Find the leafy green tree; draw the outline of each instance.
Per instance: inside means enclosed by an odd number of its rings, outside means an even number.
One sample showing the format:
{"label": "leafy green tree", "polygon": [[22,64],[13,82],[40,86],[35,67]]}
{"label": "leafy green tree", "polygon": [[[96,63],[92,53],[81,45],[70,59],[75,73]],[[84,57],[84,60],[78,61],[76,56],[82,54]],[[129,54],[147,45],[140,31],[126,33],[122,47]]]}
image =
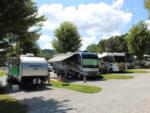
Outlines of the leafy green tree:
{"label": "leafy green tree", "polygon": [[140,22],[134,25],[133,26],[130,30],[130,31],[127,36],[128,45],[129,51],[135,54],[139,60],[141,60],[144,54],[145,53],[146,53],[150,40],[150,33],[148,29],[146,24],[142,21],[140,21]]}
{"label": "leafy green tree", "polygon": [[39,51],[41,52],[38,54],[38,56],[43,57],[45,57],[47,60],[53,57],[54,54],[57,54],[56,51],[49,49],[44,49]]}
{"label": "leafy green tree", "polygon": [[[150,18],[150,0],[145,0],[144,3],[145,7],[148,11],[149,15],[149,20]],[[150,42],[148,45],[149,47],[147,49],[145,54],[149,54],[150,56]]]}
{"label": "leafy green tree", "polygon": [[128,52],[127,41],[126,43],[125,36],[127,35],[123,35],[119,36],[113,36],[106,40],[105,47],[107,52]]}
{"label": "leafy green tree", "polygon": [[[23,54],[29,53],[33,53],[35,56],[39,54],[40,50],[40,49],[36,42],[28,41],[30,42],[22,42],[20,45],[20,53]],[[30,48],[30,49],[29,50],[29,48]]]}
{"label": "leafy green tree", "polygon": [[105,46],[106,40],[102,39],[104,40],[100,40],[97,46],[97,48],[98,52],[103,53],[101,52],[106,52],[106,47]]}
{"label": "leafy green tree", "polygon": [[128,34],[123,34],[125,35],[117,36],[113,36],[109,38],[104,40],[105,39],[101,40],[100,41],[98,45],[97,44],[97,49],[100,53],[105,52],[128,52],[127,42],[126,39],[126,35]]}
{"label": "leafy green tree", "polygon": [[81,40],[80,35],[77,29],[76,25],[75,25],[72,23],[68,21],[66,21],[62,23],[55,31],[55,35],[56,39],[54,39],[52,44],[53,46],[56,50],[57,51],[61,53],[72,52],[78,51],[81,46]]}
{"label": "leafy green tree", "polygon": [[144,0],[144,5],[147,10],[148,10],[149,14],[149,19],[150,17],[150,0]]}
{"label": "leafy green tree", "polygon": [[[27,35],[29,39],[35,38],[36,40],[32,40],[32,41],[36,41],[38,38],[39,36],[38,32],[40,29],[42,24],[40,23],[45,20],[44,16],[38,16],[38,12],[36,4],[32,1],[34,0],[0,0],[0,39],[3,39],[8,38],[12,40],[16,43],[21,43],[25,42],[24,37],[26,36],[27,38]],[[29,30],[33,27],[35,28],[33,30]],[[16,45],[20,46],[20,44],[18,44]],[[20,47],[17,48],[20,49]],[[27,42],[26,44],[28,44]],[[33,45],[34,47],[34,44]]]}
{"label": "leafy green tree", "polygon": [[98,51],[98,46],[96,44],[92,44],[87,47],[87,51],[93,52],[97,53]]}

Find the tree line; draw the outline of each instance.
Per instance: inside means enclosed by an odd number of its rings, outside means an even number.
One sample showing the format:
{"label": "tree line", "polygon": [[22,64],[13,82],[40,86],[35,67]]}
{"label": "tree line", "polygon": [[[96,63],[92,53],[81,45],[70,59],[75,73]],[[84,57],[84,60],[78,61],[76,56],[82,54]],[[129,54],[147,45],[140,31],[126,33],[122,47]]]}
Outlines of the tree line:
{"label": "tree line", "polygon": [[104,39],[100,40],[98,44],[92,44],[87,47],[87,50],[93,52],[99,53],[106,52],[120,52],[131,53],[137,55],[137,56],[140,60],[144,54],[150,54],[150,29],[149,31],[148,26],[145,22],[141,21],[136,24],[132,26],[128,33],[118,36],[111,36],[110,38],[106,39]]}
{"label": "tree line", "polygon": [[[9,44],[12,45],[10,50],[8,56],[11,56],[13,54],[19,55],[20,53],[24,54],[33,52],[35,55],[39,55],[39,53],[43,54],[40,50],[40,49],[36,41],[37,41],[40,35],[40,31],[42,26],[42,22],[46,20],[44,16],[39,16],[37,7],[34,1],[32,0],[0,0],[0,41],[7,40],[8,40]],[[96,52],[127,52],[132,53],[137,55],[140,60],[144,54],[150,54],[150,31],[148,30],[148,26],[142,21],[141,21],[134,25],[133,25],[129,32],[120,36],[112,36],[108,39],[104,39],[100,40],[98,44],[92,44],[87,47],[88,52],[89,51]],[[54,53],[59,53],[74,52],[79,50],[82,45],[81,35],[79,34],[77,26],[73,23],[68,21],[64,21],[54,32],[55,38],[52,43],[53,47],[55,51]],[[144,5],[147,10],[148,10],[150,16],[150,0],[145,0]]]}

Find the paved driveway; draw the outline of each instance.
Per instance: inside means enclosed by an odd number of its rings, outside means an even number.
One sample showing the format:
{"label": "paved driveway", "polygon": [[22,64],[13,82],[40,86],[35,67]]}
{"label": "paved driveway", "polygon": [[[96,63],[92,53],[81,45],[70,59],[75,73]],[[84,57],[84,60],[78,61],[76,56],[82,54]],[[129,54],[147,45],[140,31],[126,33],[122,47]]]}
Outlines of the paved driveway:
{"label": "paved driveway", "polygon": [[[128,74],[136,77],[133,79],[123,80],[119,80],[97,81],[91,81],[85,84],[90,84],[98,86],[100,86],[104,89],[100,92],[95,94],[85,94],[67,90],[53,88],[49,88],[45,90],[41,91],[31,92],[23,92],[25,91],[10,94],[10,95],[23,102],[23,103],[28,105],[30,109],[28,113],[150,113],[150,73],[145,73],[147,74]],[[76,82],[81,84],[83,83],[81,82]]]}

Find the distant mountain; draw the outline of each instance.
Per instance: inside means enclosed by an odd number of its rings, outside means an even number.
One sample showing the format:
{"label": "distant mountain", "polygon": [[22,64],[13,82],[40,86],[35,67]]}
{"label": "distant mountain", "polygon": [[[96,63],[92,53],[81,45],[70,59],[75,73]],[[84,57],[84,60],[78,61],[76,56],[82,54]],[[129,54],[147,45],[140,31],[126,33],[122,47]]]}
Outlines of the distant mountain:
{"label": "distant mountain", "polygon": [[48,54],[54,53],[54,50],[50,49],[42,49],[41,51],[44,53],[50,53]]}

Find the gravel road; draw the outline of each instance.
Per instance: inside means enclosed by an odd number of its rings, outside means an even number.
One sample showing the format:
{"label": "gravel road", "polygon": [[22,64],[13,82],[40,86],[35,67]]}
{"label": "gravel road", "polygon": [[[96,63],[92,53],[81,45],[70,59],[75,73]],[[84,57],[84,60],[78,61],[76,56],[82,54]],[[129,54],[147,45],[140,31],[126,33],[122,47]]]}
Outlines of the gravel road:
{"label": "gravel road", "polygon": [[[8,94],[19,100],[23,103],[29,106],[29,113],[150,113],[150,73],[145,73],[147,74],[127,74],[135,77],[134,79],[122,80],[113,80],[103,81],[97,80],[93,81],[89,81],[85,84],[88,84],[102,87],[104,89],[100,92],[95,94],[86,94],[67,90],[48,87],[44,90],[40,91],[36,91],[28,92],[23,91],[10,94]],[[83,82],[77,82],[75,83],[83,84]]]}

